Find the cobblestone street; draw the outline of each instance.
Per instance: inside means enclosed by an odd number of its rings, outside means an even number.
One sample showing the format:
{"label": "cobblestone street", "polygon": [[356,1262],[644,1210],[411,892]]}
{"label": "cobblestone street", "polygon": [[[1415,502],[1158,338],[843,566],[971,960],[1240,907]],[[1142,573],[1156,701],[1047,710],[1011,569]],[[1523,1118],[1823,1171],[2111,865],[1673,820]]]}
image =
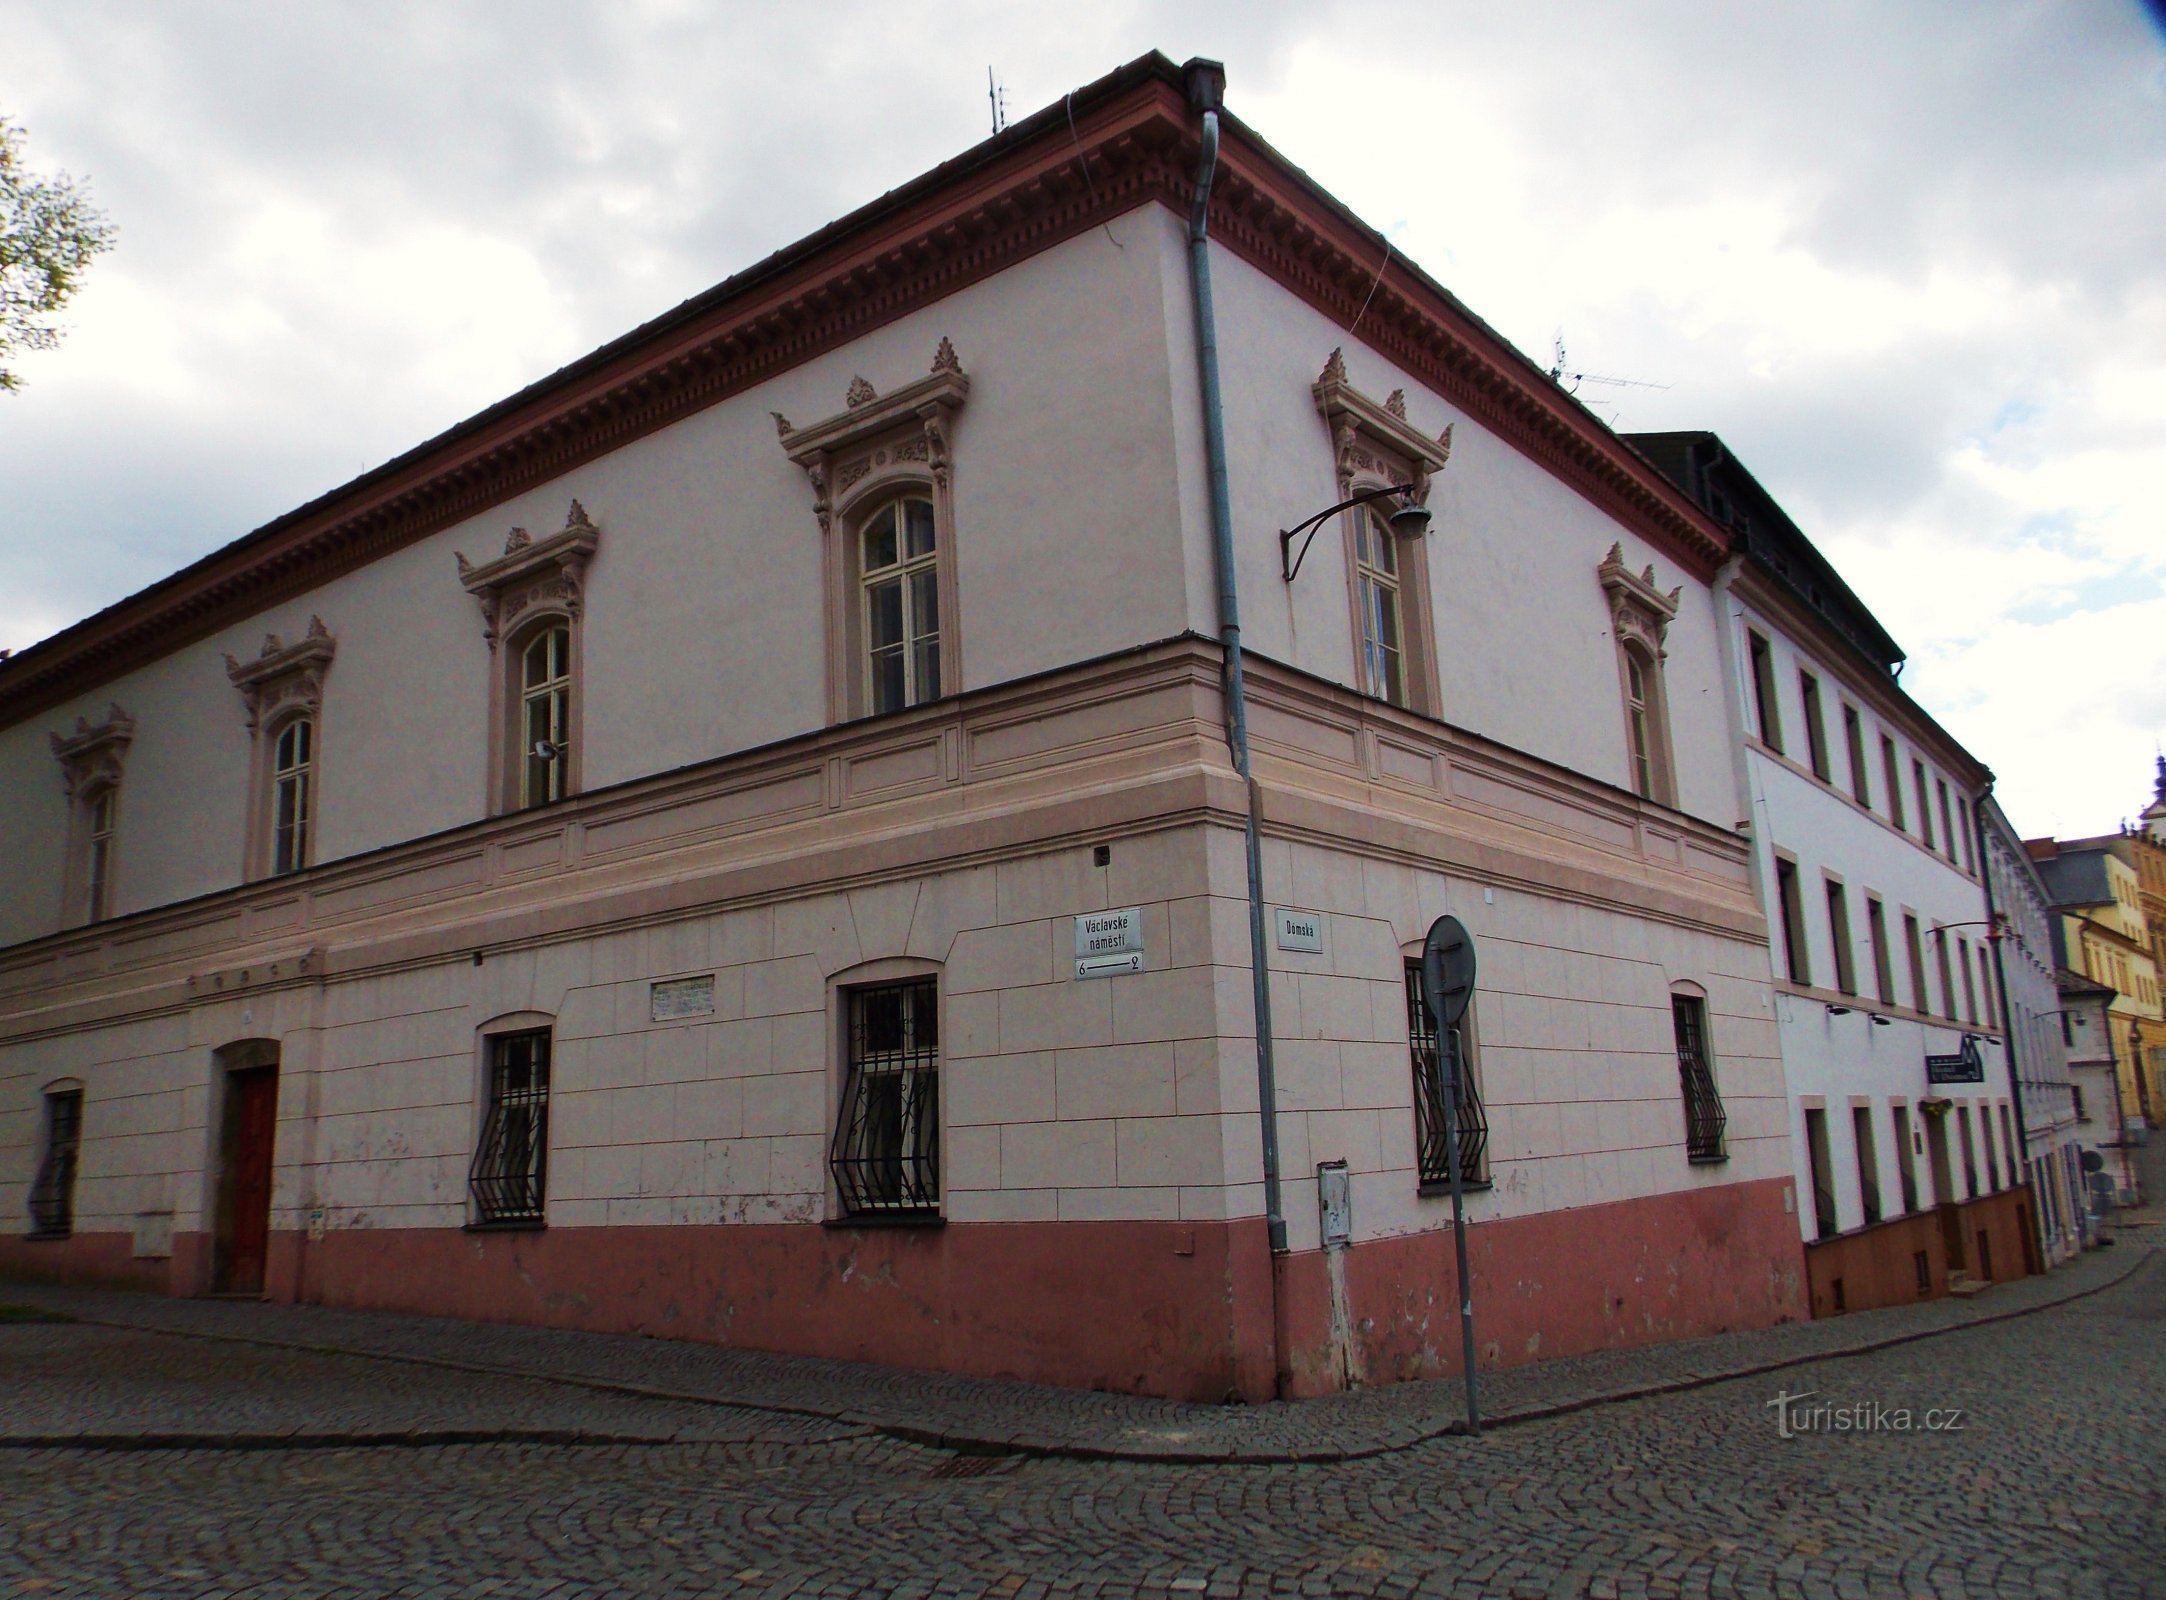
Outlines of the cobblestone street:
{"label": "cobblestone street", "polygon": [[[2136,1244],[2063,1270],[2098,1274],[2098,1293],[1853,1355],[1813,1354],[1829,1323],[1762,1336],[1755,1360],[1812,1357],[1779,1370],[1366,1453],[1345,1461],[1183,1462],[957,1452],[924,1441],[921,1428],[732,1403],[652,1393],[367,1356],[82,1322],[1,1324],[0,1592],[8,1595],[303,1596],[484,1595],[1798,1595],[1803,1596],[2166,1595],[2166,1265],[2152,1258],[2124,1278]],[[1458,1400],[1448,1384],[1310,1408],[1253,1408],[1332,1420],[1353,1447]],[[1221,1436],[1208,1415],[1187,1426],[1187,1453],[1255,1453],[1261,1422],[1230,1416]],[[127,1299],[5,1289],[0,1300],[109,1311]],[[1828,1405],[1861,1408],[1889,1430],[1826,1433]],[[1118,1433],[1123,1403],[1099,1396],[1079,1411]],[[684,1365],[699,1358],[676,1347],[614,1341]],[[1026,1391],[984,1385],[979,1416]],[[1785,1439],[1772,1403],[1780,1392],[1799,1399]],[[170,1303],[141,1300],[131,1316],[186,1316]]]}

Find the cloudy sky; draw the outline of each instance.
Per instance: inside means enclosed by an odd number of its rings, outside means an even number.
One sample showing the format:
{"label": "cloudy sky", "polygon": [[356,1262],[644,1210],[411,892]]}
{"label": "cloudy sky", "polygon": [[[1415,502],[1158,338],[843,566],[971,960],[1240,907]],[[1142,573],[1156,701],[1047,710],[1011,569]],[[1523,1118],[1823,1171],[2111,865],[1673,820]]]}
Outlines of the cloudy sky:
{"label": "cloudy sky", "polygon": [[84,175],[121,234],[70,311],[67,343],[23,361],[24,392],[0,399],[0,647],[27,645],[385,459],[985,136],[989,64],[1018,118],[1147,49],[1224,59],[1231,107],[1526,351],[1546,362],[1561,333],[1584,400],[1620,429],[1715,428],[1835,560],[1910,654],[1903,683],[1994,769],[2019,829],[2067,834],[2108,830],[2145,803],[2166,705],[2166,34],[2137,0],[1908,0],[1366,3],[828,4],[816,8],[723,0],[201,0],[156,7],[120,0],[0,0],[0,109],[26,128],[34,164]]}

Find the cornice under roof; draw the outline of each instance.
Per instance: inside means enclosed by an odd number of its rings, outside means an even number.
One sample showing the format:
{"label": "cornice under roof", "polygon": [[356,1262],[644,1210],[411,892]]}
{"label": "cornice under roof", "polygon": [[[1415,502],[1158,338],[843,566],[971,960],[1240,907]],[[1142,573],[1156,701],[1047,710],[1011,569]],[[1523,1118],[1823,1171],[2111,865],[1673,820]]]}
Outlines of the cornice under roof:
{"label": "cornice under roof", "polygon": [[[788,370],[1142,204],[1157,200],[1184,217],[1192,199],[1197,137],[1180,67],[1157,52],[1140,58],[409,451],[0,664],[0,727],[12,724]],[[1364,341],[1564,480],[1705,582],[1729,549],[1724,530],[1529,360],[1237,119],[1223,114],[1220,174],[1213,190],[1212,237],[1343,326],[1359,320]]]}

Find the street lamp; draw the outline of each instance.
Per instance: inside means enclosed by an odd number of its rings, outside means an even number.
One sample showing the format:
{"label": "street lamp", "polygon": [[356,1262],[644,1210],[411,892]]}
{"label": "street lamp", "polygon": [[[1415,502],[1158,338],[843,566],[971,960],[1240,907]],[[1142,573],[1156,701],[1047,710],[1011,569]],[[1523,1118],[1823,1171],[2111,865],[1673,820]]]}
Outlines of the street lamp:
{"label": "street lamp", "polygon": [[[1296,575],[1320,526],[1331,517],[1347,509],[1393,495],[1407,496],[1416,492],[1417,485],[1408,483],[1367,491],[1332,506],[1288,530],[1280,530],[1283,579],[1290,584]],[[1417,539],[1427,532],[1433,515],[1425,506],[1408,500],[1390,513],[1388,520],[1393,534],[1402,539]],[[1289,559],[1291,542],[1307,532],[1298,555]]]}

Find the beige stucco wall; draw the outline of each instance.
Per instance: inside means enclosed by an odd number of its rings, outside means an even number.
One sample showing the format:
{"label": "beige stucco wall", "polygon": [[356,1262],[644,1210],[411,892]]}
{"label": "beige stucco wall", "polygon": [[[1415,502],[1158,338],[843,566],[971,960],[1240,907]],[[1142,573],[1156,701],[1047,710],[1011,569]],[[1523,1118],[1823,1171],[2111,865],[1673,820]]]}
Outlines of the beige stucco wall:
{"label": "beige stucco wall", "polygon": [[[1668,631],[1666,670],[1680,809],[1728,827],[1740,817],[1721,701],[1723,689],[1712,593],[1527,456],[1426,389],[1418,381],[1223,247],[1212,258],[1244,640],[1250,649],[1339,682],[1355,683],[1349,566],[1338,518],[1320,531],[1294,584],[1283,581],[1277,533],[1339,500],[1332,442],[1311,390],[1333,348],[1343,348],[1351,385],[1377,402],[1404,388],[1410,425],[1431,439],[1453,427],[1452,455],[1429,494],[1435,520],[1425,542],[1443,719],[1621,787],[1629,783],[1625,729],[1607,601],[1595,571],[1614,542],[1635,574],[1651,563],[1663,591],[1682,585],[1681,609]],[[1190,571],[1208,573],[1211,534],[1200,445],[1180,456]],[[1191,581],[1191,626],[1206,633],[1218,628],[1214,583]],[[1193,336],[1176,327],[1173,341],[1193,367]],[[1193,383],[1181,385],[1184,409],[1197,406]],[[1175,308],[1185,321],[1190,297],[1182,292]]]}
{"label": "beige stucco wall", "polygon": [[1171,457],[1176,444],[1163,317],[1166,215],[1151,207],[1115,225],[1128,249],[1093,231],[573,472],[0,734],[0,946],[55,929],[68,819],[47,736],[118,701],[138,722],[127,762],[115,910],[123,913],[228,886],[240,878],[248,763],[242,701],[226,678],[221,651],[253,660],[267,631],[294,641],[318,613],[339,641],[324,693],[316,859],[326,862],[477,819],[485,806],[488,657],[475,604],[458,583],[455,552],[478,563],[500,555],[508,528],[553,533],[577,496],[603,532],[585,589],[583,767],[589,789],[779,740],[824,721],[821,540],[807,481],[778,444],[771,411],[805,426],[844,409],[844,391],[859,374],[885,393],[925,374],[941,336],[953,338],[973,388],[953,430],[955,540],[965,688],[1000,682],[1180,632],[1187,616]]}
{"label": "beige stucco wall", "polygon": [[[36,1159],[38,1090],[63,1074],[87,1087],[77,1232],[126,1231],[137,1212],[171,1209],[181,1232],[210,1226],[219,1046],[265,1037],[283,1045],[273,1228],[298,1229],[319,1206],[329,1228],[456,1228],[469,1219],[466,1172],[479,1126],[482,1030],[510,1016],[554,1026],[547,1217],[553,1226],[817,1220],[831,1212],[825,1154],[840,1086],[835,986],[881,961],[920,960],[941,979],[944,1211],[955,1222],[1250,1217],[1263,1209],[1241,840],[1233,827],[1193,825],[1120,839],[1104,868],[1081,846],[852,889],[614,928],[471,959],[434,959],[0,1045],[0,1215],[22,1216]],[[1418,1196],[1401,961],[1434,916],[1451,909],[1476,933],[1481,964],[1476,1013],[1495,1187],[1470,1199],[1471,1217],[1501,1218],[1785,1174],[1789,1162],[1762,949],[1743,939],[1344,849],[1275,839],[1265,850],[1271,902],[1324,914],[1323,953],[1272,952],[1286,1212],[1297,1249],[1317,1244],[1315,1163],[1345,1158],[1353,1169],[1357,1238],[1385,1237],[1447,1225],[1448,1203]],[[1668,996],[1680,980],[1706,989],[1731,1160],[1714,1168],[1687,1164]],[[1141,907],[1147,971],[1131,977],[1079,981],[1073,974],[1073,917],[1129,904]],[[653,1023],[650,984],[703,973],[715,977],[713,1016]]]}

